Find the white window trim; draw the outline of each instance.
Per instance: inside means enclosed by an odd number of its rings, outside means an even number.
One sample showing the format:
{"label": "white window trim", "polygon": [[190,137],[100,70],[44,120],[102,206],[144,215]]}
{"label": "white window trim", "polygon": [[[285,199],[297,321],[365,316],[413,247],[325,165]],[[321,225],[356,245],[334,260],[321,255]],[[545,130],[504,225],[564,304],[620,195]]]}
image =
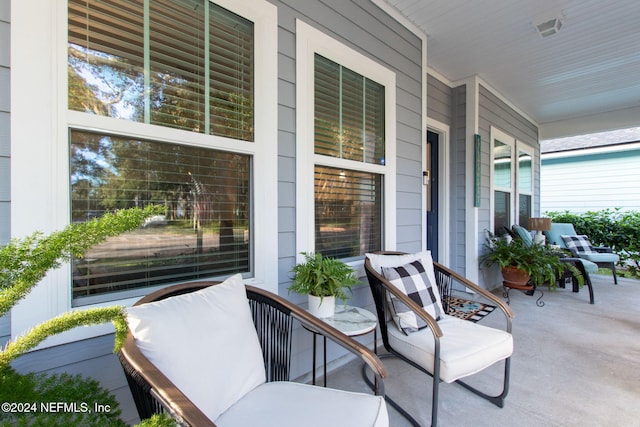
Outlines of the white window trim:
{"label": "white window trim", "polygon": [[[98,117],[67,110],[67,1],[54,0],[34,9],[29,2],[12,2],[11,51],[11,107],[12,193],[11,197],[12,237],[23,237],[37,230],[47,233],[66,227],[70,219],[69,190],[68,129],[72,127],[96,131],[121,132],[127,135],[171,142],[187,142],[192,145],[220,149],[229,149],[254,156],[253,171],[254,277],[248,280],[277,294],[278,286],[278,256],[272,244],[277,241],[277,199],[277,77],[277,7],[265,0],[246,1],[218,0],[214,2],[254,22],[255,40],[255,143],[231,141],[225,138],[192,134],[188,132],[105,117]],[[12,310],[12,337],[16,337],[35,325],[71,309],[70,268],[66,265],[50,273],[27,297]],[[82,339],[112,332],[111,324],[96,327],[75,329],[47,340],[46,346]],[[95,305],[102,306],[118,304],[130,305],[138,298]]]}
{"label": "white window trim", "polygon": [[[314,165],[339,167],[383,175],[383,241],[384,249],[395,249],[396,239],[396,77],[394,72],[369,58],[307,24],[302,21],[296,20],[296,126],[297,132],[296,155],[296,243],[297,261],[301,261],[300,252],[311,252],[315,251],[314,178]],[[374,81],[385,86],[385,165],[372,164],[318,155],[314,154],[314,58],[317,53]],[[360,267],[362,261],[349,264]]]}
{"label": "white window trim", "polygon": [[[520,213],[519,210],[519,196],[522,194],[531,196],[531,209],[530,216],[534,217],[536,211],[534,193],[535,195],[535,187],[534,183],[535,173],[535,158],[534,156],[535,152],[533,147],[518,140],[516,140],[516,160],[515,158],[516,166],[516,192],[518,199],[516,206],[516,218],[519,218]],[[527,154],[531,157],[531,192],[521,192],[518,185],[518,181],[521,173],[520,168],[519,155],[521,151]]]}
{"label": "white window trim", "polygon": [[[495,190],[508,191],[511,195],[511,203],[510,208],[511,222],[515,223],[519,217],[519,197],[520,193],[518,187],[519,164],[518,157],[519,151],[524,151],[532,157],[532,190],[530,194],[532,199],[532,209],[531,216],[534,216],[535,208],[535,187],[533,184],[533,180],[535,176],[534,148],[520,141],[497,128],[492,126],[490,130],[490,136],[491,140],[490,149],[490,221],[490,230],[494,230],[495,226],[494,217]],[[496,188],[495,183],[493,160],[494,158],[494,142],[496,139],[503,143],[508,144],[511,148],[511,188],[502,187]]]}

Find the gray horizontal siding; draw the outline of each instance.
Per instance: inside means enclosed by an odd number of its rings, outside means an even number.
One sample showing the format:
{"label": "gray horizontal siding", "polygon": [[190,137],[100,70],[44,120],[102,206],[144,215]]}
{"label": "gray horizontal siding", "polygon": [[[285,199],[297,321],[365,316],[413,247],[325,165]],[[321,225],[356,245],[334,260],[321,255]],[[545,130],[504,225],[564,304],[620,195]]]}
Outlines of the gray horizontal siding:
{"label": "gray horizontal siding", "polygon": [[[479,86],[479,132],[482,141],[481,150],[481,205],[478,211],[478,252],[482,253],[484,244],[486,240],[486,231],[490,229],[491,214],[490,197],[490,176],[492,165],[490,157],[490,135],[491,127],[494,126],[513,137],[518,141],[534,148],[534,216],[539,215],[539,205],[540,185],[539,166],[540,152],[538,138],[538,129],[536,125],[520,114],[482,85]],[[493,285],[485,283],[480,284],[489,287]],[[482,283],[483,275],[479,275]]]}
{"label": "gray horizontal siding", "polygon": [[[11,236],[10,227],[10,108],[10,0],[0,0],[0,245],[5,244],[9,241]],[[0,326],[0,343],[3,335],[2,329]]]}
{"label": "gray horizontal siding", "polygon": [[[295,204],[295,167],[296,141],[295,114],[296,54],[295,31],[296,19],[300,19],[377,62],[396,72],[398,185],[397,198],[397,246],[403,250],[418,250],[420,246],[421,207],[414,201],[420,199],[421,185],[419,179],[421,168],[421,53],[421,40],[367,0],[344,1],[340,0],[285,0],[277,2],[279,23],[278,40],[279,113],[278,214],[279,293],[297,304],[306,305],[306,297],[287,292],[296,254]],[[309,332],[297,330],[294,345],[297,353],[292,369],[295,377],[309,372],[312,344]],[[370,292],[366,285],[355,289],[351,304],[367,307],[373,310]],[[332,360],[343,354],[336,346],[329,346],[328,359]],[[370,344],[373,339],[369,337],[362,337],[363,341]]]}
{"label": "gray horizontal siding", "polygon": [[[295,19],[299,18],[394,71],[397,79],[397,155],[402,167],[398,169],[398,246],[403,250],[413,251],[421,248],[421,206],[414,201],[420,198],[421,190],[420,173],[421,169],[422,101],[421,40],[368,0],[291,0],[273,1],[278,8],[278,236],[277,244],[279,293],[297,303],[304,304],[304,298],[287,292],[290,281],[290,271],[295,261],[295,208],[296,102],[295,98],[296,70]],[[33,352],[17,360],[14,366],[23,371],[80,373],[97,379],[125,403],[123,417],[128,423],[137,418],[117,358],[112,354],[113,336],[105,336]],[[1,126],[8,121],[9,96],[8,39],[0,36],[0,156],[9,157],[9,132]],[[299,328],[294,339],[294,352],[293,377],[308,374],[310,370],[312,345],[309,333]],[[355,289],[351,304],[372,308],[369,288],[363,285]],[[9,232],[8,202],[0,201],[0,240]],[[9,0],[0,0],[0,20],[8,19]],[[334,346],[329,346],[328,358],[332,361],[344,354]],[[7,194],[8,184],[2,179],[0,194]],[[358,339],[369,346],[373,339],[370,335]],[[0,22],[0,31],[4,31],[8,24]],[[7,58],[7,64],[2,64],[3,58]]]}
{"label": "gray horizontal siding", "polygon": [[466,180],[465,167],[466,161],[465,157],[466,123],[466,84],[452,89],[451,118],[452,123],[450,145],[450,199],[451,203],[450,236],[452,244],[450,246],[450,260],[451,268],[464,275],[466,270],[465,261],[466,233],[465,229],[466,217],[466,205],[465,196]]}
{"label": "gray horizontal siding", "polygon": [[399,166],[397,190],[398,210],[397,238],[398,246],[408,250],[417,250],[421,247],[420,233],[408,233],[404,231],[411,227],[420,226],[420,207],[411,202],[402,204],[409,200],[421,197],[421,183],[411,178],[420,176],[421,166],[421,91],[421,40],[369,1],[365,0],[344,1],[340,0],[284,0],[273,3],[278,6],[279,31],[278,51],[279,81],[279,192],[278,196],[279,222],[283,227],[279,228],[279,292],[298,303],[298,296],[288,295],[287,288],[290,282],[290,271],[295,262],[295,183],[295,116],[295,59],[296,55],[295,32],[295,19],[300,19],[377,62],[395,71],[397,82],[397,154]]}
{"label": "gray horizontal siding", "polygon": [[432,75],[428,74],[427,77],[427,116],[430,118],[449,125],[451,124],[452,104],[452,89],[446,84],[442,82]]}

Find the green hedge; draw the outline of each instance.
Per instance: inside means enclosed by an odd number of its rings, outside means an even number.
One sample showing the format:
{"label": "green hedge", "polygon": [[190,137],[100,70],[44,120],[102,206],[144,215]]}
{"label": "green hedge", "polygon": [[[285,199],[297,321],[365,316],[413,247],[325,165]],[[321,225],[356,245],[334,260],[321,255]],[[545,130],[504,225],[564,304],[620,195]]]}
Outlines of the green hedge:
{"label": "green hedge", "polygon": [[640,274],[640,211],[623,211],[617,208],[576,214],[566,211],[562,213],[558,212],[548,212],[544,214],[551,218],[553,222],[559,222],[572,223],[577,233],[587,235],[593,245],[611,247],[613,251],[621,257],[620,265],[625,265],[632,274],[636,275]]}

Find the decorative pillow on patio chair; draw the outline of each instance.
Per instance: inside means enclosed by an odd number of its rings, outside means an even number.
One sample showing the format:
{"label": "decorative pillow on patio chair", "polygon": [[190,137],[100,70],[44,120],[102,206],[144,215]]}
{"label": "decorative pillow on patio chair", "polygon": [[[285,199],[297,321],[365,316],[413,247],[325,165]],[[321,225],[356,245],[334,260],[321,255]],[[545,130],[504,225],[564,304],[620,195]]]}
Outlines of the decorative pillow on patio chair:
{"label": "decorative pillow on patio chair", "polygon": [[[607,268],[611,270],[613,275],[614,283],[618,284],[615,265],[620,259],[618,255],[613,253],[610,247],[593,247],[589,241],[587,236],[577,234],[572,223],[552,223],[551,230],[544,232],[547,237],[548,242],[569,250],[577,257],[594,263],[601,268]],[[589,247],[585,247],[585,239],[588,246]],[[571,246],[567,245],[568,240]],[[579,248],[578,243],[582,243]]]}
{"label": "decorative pillow on patio chair", "polygon": [[[119,355],[141,419],[147,418],[154,413],[167,411],[181,423],[193,426],[246,426],[265,425],[265,420],[273,426],[388,426],[388,416],[383,396],[383,378],[386,374],[380,361],[371,351],[288,301],[264,290],[244,285],[240,274],[221,282],[201,282],[169,287],[151,294],[128,309],[129,334]],[[318,331],[359,356],[376,374],[376,383],[380,385],[375,395],[356,393],[308,385],[289,381],[292,323],[295,318],[313,330]]]}
{"label": "decorative pillow on patio chair", "polygon": [[[443,381],[448,383],[456,382],[473,392],[501,407],[508,392],[510,357],[513,351],[513,339],[511,333],[511,321],[513,314],[508,306],[496,296],[449,269],[432,261],[430,251],[413,254],[394,252],[379,252],[365,255],[365,268],[375,303],[384,345],[390,356],[397,357],[434,378],[433,383],[431,425],[435,426],[437,422],[439,382]],[[506,317],[506,331],[488,327],[447,315],[445,310],[440,316],[440,320],[435,320],[441,306],[446,308],[446,304],[430,304],[429,297],[427,305],[429,309],[425,311],[423,301],[417,303],[414,296],[410,297],[392,283],[389,277],[384,277],[395,268],[402,268],[416,262],[422,265],[429,286],[434,288],[431,294],[445,299],[450,293],[453,282],[474,291],[500,308]],[[502,392],[496,396],[489,396],[461,381],[465,377],[475,374],[500,361],[504,361],[504,376],[502,380]],[[427,326],[417,330],[401,329],[391,320],[388,293],[400,301]],[[387,396],[387,401],[414,424],[419,424],[403,408]],[[405,284],[405,288],[410,289],[414,286]]]}

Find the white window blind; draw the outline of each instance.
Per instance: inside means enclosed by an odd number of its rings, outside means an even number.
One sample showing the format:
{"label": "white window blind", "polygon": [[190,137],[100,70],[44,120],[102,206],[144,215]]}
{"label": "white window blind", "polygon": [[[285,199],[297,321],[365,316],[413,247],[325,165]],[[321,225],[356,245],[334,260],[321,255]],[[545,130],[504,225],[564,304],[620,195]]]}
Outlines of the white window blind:
{"label": "white window blind", "polygon": [[81,305],[100,301],[95,295],[136,290],[133,294],[140,294],[140,288],[206,277],[224,276],[250,270],[250,176],[251,156],[218,151],[210,149],[136,139],[93,132],[74,130],[70,132],[71,204],[73,221],[83,221],[114,209],[144,206],[151,203],[165,205],[165,214],[150,219],[145,226],[133,232],[112,238],[88,251],[83,258],[72,260],[72,273],[74,305]]}
{"label": "white window blind", "polygon": [[316,228],[315,251],[330,256],[341,258],[353,257],[382,248],[382,226],[381,222],[382,214],[382,177],[377,174],[320,166],[316,165],[315,170],[315,218]]}
{"label": "white window blind", "polygon": [[69,0],[69,109],[248,141],[254,141],[254,31],[252,22],[206,0],[115,0],[107,2],[98,0]]}
{"label": "white window blind", "polygon": [[320,55],[315,54],[315,153],[344,159],[376,164],[384,164],[385,134],[385,87]]}

